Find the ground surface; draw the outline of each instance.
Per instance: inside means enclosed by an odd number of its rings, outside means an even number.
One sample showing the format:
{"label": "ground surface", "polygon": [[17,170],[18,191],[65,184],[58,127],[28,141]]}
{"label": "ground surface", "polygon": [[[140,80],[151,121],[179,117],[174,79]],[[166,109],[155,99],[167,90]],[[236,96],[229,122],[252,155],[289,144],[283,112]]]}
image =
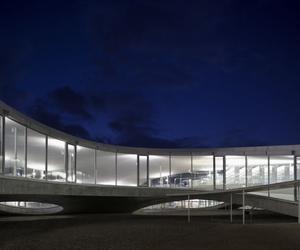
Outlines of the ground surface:
{"label": "ground surface", "polygon": [[238,250],[245,249],[257,250],[262,249],[300,249],[300,225],[296,224],[295,219],[284,217],[269,217],[262,220],[259,216],[251,220],[247,217],[249,225],[240,225],[240,217],[235,219],[235,224],[228,224],[228,217],[192,217],[191,223],[187,223],[186,217],[147,217],[111,215],[79,215],[77,216],[57,216],[50,219],[46,217],[27,217],[19,219],[0,217],[0,249],[96,249],[173,249],[234,249]]}

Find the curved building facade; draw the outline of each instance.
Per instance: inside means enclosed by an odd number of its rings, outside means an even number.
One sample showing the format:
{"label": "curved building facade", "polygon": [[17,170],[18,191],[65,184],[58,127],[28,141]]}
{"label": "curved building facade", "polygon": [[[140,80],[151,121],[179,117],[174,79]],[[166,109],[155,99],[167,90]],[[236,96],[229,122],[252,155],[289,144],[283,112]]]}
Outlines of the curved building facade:
{"label": "curved building facade", "polygon": [[[222,191],[247,187],[252,187],[300,180],[300,145],[270,146],[227,148],[171,149],[125,147],[121,146],[103,144],[82,139],[72,136],[48,127],[27,117],[0,101],[0,176],[19,178],[23,180],[35,180],[50,183],[64,183],[102,187],[114,187],[159,188],[182,190],[196,190],[208,192]],[[295,187],[259,191],[259,195],[288,200],[295,201],[296,197]]]}

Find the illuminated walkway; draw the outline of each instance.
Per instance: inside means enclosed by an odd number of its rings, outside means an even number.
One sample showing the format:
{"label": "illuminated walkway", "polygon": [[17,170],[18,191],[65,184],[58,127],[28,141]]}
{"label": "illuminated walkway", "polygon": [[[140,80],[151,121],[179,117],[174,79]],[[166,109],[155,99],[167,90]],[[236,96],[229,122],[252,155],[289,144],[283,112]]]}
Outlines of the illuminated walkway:
{"label": "illuminated walkway", "polygon": [[[247,193],[246,198],[247,204],[260,205],[260,207],[290,215],[297,216],[297,186],[300,179],[300,145],[260,147],[191,149],[163,149],[127,147],[103,144],[81,139],[50,128],[27,117],[0,101],[0,201],[7,202],[33,201],[61,205],[63,212],[131,212],[139,208],[154,204],[171,201],[193,198],[230,202],[242,204],[241,195],[243,191]],[[273,204],[274,209],[265,203]]]}

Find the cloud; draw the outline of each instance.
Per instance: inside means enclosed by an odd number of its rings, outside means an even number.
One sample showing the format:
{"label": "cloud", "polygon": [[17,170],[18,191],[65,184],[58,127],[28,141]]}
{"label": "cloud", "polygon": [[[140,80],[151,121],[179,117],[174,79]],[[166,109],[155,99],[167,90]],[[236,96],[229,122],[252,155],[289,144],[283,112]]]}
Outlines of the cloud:
{"label": "cloud", "polygon": [[30,108],[29,111],[29,116],[30,116],[34,119],[48,126],[56,129],[70,134],[76,136],[87,139],[91,139],[91,137],[88,131],[82,126],[78,124],[68,124],[64,123],[61,113],[57,113],[50,110],[46,108],[50,106],[48,105],[47,105],[46,101],[39,99],[37,99]]}
{"label": "cloud", "polygon": [[49,99],[60,112],[65,112],[71,115],[77,116],[77,117],[89,120],[92,120],[93,118],[88,109],[88,102],[85,96],[77,92],[69,86],[66,85],[57,89],[56,89],[50,93],[49,94]]}

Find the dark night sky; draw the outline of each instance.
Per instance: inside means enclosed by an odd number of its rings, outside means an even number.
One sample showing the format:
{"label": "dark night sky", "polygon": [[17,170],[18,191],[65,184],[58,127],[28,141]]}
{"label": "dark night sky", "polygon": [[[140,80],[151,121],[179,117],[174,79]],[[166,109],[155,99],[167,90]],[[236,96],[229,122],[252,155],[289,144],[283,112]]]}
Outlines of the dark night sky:
{"label": "dark night sky", "polygon": [[254,0],[250,1],[230,0],[216,1],[212,0],[194,1],[173,0],[167,1],[124,0],[90,1],[13,1],[2,0],[0,6],[0,99],[24,113],[48,125],[75,135],[103,142],[133,146],[168,147],[187,147],[244,146],[300,143],[300,119],[299,110],[300,84],[300,1]]}

